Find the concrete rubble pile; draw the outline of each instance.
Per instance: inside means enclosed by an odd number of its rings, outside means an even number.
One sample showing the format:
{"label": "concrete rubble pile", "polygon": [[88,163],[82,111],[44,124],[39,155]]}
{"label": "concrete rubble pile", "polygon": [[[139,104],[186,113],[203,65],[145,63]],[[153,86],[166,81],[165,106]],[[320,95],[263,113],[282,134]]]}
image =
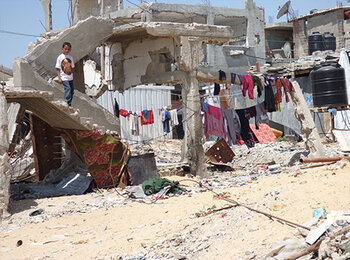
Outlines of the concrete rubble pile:
{"label": "concrete rubble pile", "polygon": [[[264,74],[272,75],[276,75],[282,76],[280,75],[288,76],[295,70],[299,71],[303,71],[312,70],[316,66],[320,64],[330,60],[334,61],[338,61],[340,54],[332,51],[315,51],[312,55],[306,56],[301,57],[297,59],[292,59],[293,62],[291,64],[291,60],[286,58],[282,59],[276,58],[270,63],[265,64],[259,67]],[[249,69],[253,72],[256,68],[254,66]],[[290,65],[293,64],[293,67]]]}
{"label": "concrete rubble pile", "polygon": [[308,231],[300,228],[296,229],[293,236],[286,238],[282,241],[278,242],[266,257],[267,260],[292,259],[316,259],[330,259],[337,260],[350,258],[350,211],[346,213],[338,211],[332,211],[326,217],[326,219],[320,219],[315,217],[303,225],[312,229]]}

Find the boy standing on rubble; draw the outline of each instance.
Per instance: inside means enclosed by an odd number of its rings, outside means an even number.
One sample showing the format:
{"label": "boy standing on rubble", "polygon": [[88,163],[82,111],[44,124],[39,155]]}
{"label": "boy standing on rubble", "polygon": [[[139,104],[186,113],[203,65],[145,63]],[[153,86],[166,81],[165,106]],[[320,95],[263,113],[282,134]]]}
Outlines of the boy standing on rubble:
{"label": "boy standing on rubble", "polygon": [[72,109],[71,105],[74,93],[73,76],[74,61],[72,56],[69,54],[71,50],[71,44],[68,42],[64,42],[62,48],[62,54],[61,54],[57,57],[56,66],[55,66],[57,71],[58,79],[60,84],[63,84],[64,88],[64,98],[67,102],[69,108]]}

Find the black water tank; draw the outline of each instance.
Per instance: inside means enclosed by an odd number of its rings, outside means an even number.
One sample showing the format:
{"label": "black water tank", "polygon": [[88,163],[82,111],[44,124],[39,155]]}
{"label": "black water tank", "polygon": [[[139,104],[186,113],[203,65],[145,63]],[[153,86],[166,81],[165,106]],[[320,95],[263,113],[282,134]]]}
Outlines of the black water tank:
{"label": "black water tank", "polygon": [[327,32],[323,34],[324,44],[324,49],[327,50],[331,50],[335,51],[336,49],[336,38],[333,33],[331,33]]}
{"label": "black water tank", "polygon": [[324,49],[324,43],[323,36],[321,33],[317,32],[313,32],[312,35],[308,35],[309,54],[310,55],[315,51],[323,51]]}
{"label": "black water tank", "polygon": [[338,63],[332,62],[326,62],[314,68],[314,70],[310,73],[312,86],[313,103],[314,107],[335,106],[347,105],[348,104],[344,70]]}

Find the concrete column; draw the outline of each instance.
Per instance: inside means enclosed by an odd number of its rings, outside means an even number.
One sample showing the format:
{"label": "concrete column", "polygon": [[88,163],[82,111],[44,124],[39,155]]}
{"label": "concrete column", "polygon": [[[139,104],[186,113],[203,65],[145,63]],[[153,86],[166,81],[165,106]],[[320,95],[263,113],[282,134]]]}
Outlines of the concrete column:
{"label": "concrete column", "polygon": [[0,223],[4,219],[10,215],[9,210],[9,202],[10,190],[9,192],[10,184],[10,178],[11,178],[7,151],[8,153],[8,129],[7,106],[7,102],[4,94],[3,89],[0,89]]}
{"label": "concrete column", "polygon": [[338,11],[338,21],[337,19],[338,27],[338,32],[336,36],[336,49],[339,50],[340,50],[345,47],[344,24],[344,12],[345,11],[342,10]]}
{"label": "concrete column", "polygon": [[[215,63],[215,46],[213,45],[208,44],[207,46],[206,44],[207,58],[207,62],[210,67],[213,67]],[[206,23],[209,25],[214,25],[215,23],[215,15],[212,11],[212,7],[211,9],[209,5],[207,8],[207,10],[208,10],[206,19]]]}
{"label": "concrete column", "polygon": [[71,0],[72,2],[72,8],[71,12],[72,18],[72,25],[74,25],[78,22],[80,18],[79,17],[79,0]]}
{"label": "concrete column", "polygon": [[46,31],[51,31],[52,29],[52,17],[51,4],[51,0],[41,0],[41,3],[44,11],[45,17],[45,27]]}
{"label": "concrete column", "polygon": [[297,20],[293,21],[293,39],[295,43],[294,52],[294,57],[297,58],[303,56],[308,55],[308,42],[306,34],[305,35],[306,29],[305,20],[301,19],[302,20]]}
{"label": "concrete column", "polygon": [[123,0],[117,0],[118,2],[118,10],[122,10],[123,8]]}
{"label": "concrete column", "polygon": [[314,122],[312,116],[301,89],[297,81],[293,81],[292,83],[296,91],[290,93],[293,103],[295,110],[295,116],[299,121],[301,125],[301,133],[305,134],[306,138],[305,143],[306,149],[310,151],[309,158],[324,157],[326,154],[316,127]]}
{"label": "concrete column", "polygon": [[184,102],[184,106],[186,106],[186,112],[185,117],[182,119],[185,120],[184,124],[185,135],[184,142],[186,146],[183,150],[187,152],[186,158],[190,164],[191,173],[197,176],[204,177],[208,177],[208,173],[204,164],[204,149],[203,147],[204,135],[201,112],[200,99],[199,86],[197,78],[197,71],[186,72],[184,79],[183,86],[187,92],[186,100]]}
{"label": "concrete column", "polygon": [[197,78],[198,68],[200,62],[203,58],[202,42],[200,38],[194,37],[180,37],[180,56],[176,55],[178,59],[180,70],[184,71],[183,82],[183,89],[182,93],[186,95],[183,98],[183,102],[186,109],[183,117],[183,121],[185,136],[182,150],[185,154],[186,159],[190,163],[191,173],[201,177],[207,177],[208,173],[206,170],[204,163],[204,152],[203,143],[204,139],[201,112],[199,86]]}

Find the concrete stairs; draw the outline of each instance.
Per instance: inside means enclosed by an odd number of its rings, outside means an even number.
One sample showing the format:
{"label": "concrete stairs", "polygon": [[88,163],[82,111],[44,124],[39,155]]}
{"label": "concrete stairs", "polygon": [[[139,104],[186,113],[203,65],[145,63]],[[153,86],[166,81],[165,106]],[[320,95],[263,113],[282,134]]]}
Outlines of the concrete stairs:
{"label": "concrete stairs", "polygon": [[[66,28],[56,35],[48,39],[40,39],[37,45],[33,46],[24,58],[18,58],[14,60],[13,69],[14,80],[13,81],[14,87],[18,93],[23,92],[23,97],[12,98],[12,102],[17,102],[22,104],[52,126],[70,129],[88,130],[97,127],[103,132],[108,130],[120,133],[120,128],[119,119],[101,106],[94,100],[87,95],[76,90],[74,96],[72,104],[74,110],[69,110],[66,104],[63,100],[64,92],[63,86],[52,80],[56,74],[54,66],[57,56],[60,52],[63,41],[68,41],[72,43],[73,48],[71,54],[76,62],[100,45],[103,40],[113,32],[114,22],[109,19],[103,19],[91,17],[74,26]],[[31,92],[33,97],[29,97]],[[34,94],[39,96],[34,97]]]}

